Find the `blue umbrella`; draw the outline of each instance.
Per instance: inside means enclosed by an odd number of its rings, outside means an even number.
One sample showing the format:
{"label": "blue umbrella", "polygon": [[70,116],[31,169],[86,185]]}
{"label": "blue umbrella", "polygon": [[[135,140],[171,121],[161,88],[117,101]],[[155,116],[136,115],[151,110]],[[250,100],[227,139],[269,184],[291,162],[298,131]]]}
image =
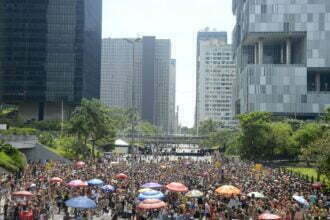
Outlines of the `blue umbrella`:
{"label": "blue umbrella", "polygon": [[92,179],[87,182],[89,186],[90,185],[103,185],[104,183],[102,180],[98,179]]}
{"label": "blue umbrella", "polygon": [[144,192],[139,194],[138,197],[139,200],[152,199],[158,199],[160,200],[164,198],[164,194],[162,192],[153,190],[151,191]]}
{"label": "blue umbrella", "polygon": [[147,183],[141,186],[143,188],[160,188],[163,186],[159,184],[154,182],[149,182],[151,183]]}
{"label": "blue umbrella", "polygon": [[65,203],[67,207],[78,208],[85,209],[96,208],[96,203],[92,200],[87,197],[83,196],[78,196],[80,197],[77,197],[67,200]]}
{"label": "blue umbrella", "polygon": [[104,185],[106,186],[102,186],[101,189],[105,192],[111,192],[115,191],[115,188],[113,186],[109,185]]}

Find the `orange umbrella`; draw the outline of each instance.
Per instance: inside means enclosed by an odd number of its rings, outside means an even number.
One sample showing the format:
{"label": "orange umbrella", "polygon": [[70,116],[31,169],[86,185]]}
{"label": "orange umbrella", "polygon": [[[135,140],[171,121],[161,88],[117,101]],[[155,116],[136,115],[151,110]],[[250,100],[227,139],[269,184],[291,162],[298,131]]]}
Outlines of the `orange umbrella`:
{"label": "orange umbrella", "polygon": [[217,193],[224,196],[228,196],[237,195],[241,194],[241,192],[238,188],[231,185],[226,185],[222,186],[216,189],[216,193]]}
{"label": "orange umbrella", "polygon": [[167,185],[166,186],[167,189],[171,191],[178,192],[187,192],[188,190],[188,188],[184,185],[181,183],[173,182]]}
{"label": "orange umbrella", "polygon": [[123,173],[120,173],[116,175],[116,178],[119,179],[126,179],[129,177],[127,175]]}
{"label": "orange umbrella", "polygon": [[268,213],[264,213],[262,214],[257,218],[260,220],[281,220],[281,217],[280,216]]}
{"label": "orange umbrella", "polygon": [[34,195],[30,192],[28,191],[16,191],[18,192],[13,192],[12,194],[13,196],[24,197],[30,197]]}
{"label": "orange umbrella", "polygon": [[145,200],[138,205],[137,208],[142,209],[148,210],[149,209],[157,209],[166,207],[166,203],[160,200],[156,199],[147,199]]}
{"label": "orange umbrella", "polygon": [[55,183],[60,183],[64,181],[60,178],[58,177],[54,177],[50,179],[50,182]]}

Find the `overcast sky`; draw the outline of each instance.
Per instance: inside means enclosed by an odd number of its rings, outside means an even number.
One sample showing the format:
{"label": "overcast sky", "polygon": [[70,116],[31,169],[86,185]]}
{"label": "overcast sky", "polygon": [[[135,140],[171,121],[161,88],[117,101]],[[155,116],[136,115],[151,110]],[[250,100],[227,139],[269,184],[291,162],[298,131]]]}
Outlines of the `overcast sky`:
{"label": "overcast sky", "polygon": [[227,31],[229,39],[231,39],[231,32],[234,26],[234,19],[231,9],[231,4],[232,0],[103,0],[103,37],[141,37],[144,35],[152,35],[158,38],[171,39],[172,45],[172,58],[177,59],[177,89],[176,102],[180,109],[180,122],[182,125],[192,127],[194,122],[195,102],[195,95],[196,91],[195,87],[196,65],[196,44],[197,32],[207,27],[214,28],[219,31]]}

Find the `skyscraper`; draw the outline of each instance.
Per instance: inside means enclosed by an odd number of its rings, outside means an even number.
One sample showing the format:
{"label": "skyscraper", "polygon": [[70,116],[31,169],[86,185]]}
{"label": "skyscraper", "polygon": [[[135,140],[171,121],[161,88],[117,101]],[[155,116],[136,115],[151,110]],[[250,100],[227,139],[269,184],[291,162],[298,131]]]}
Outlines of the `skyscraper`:
{"label": "skyscraper", "polygon": [[101,93],[101,101],[112,107],[114,106],[124,108],[133,108],[138,112],[142,119],[148,121],[161,128],[166,132],[169,132],[171,125],[172,115],[175,115],[175,90],[173,91],[175,87],[175,64],[171,63],[171,45],[170,40],[160,39],[155,39],[155,37],[147,36],[140,39],[104,39],[102,50],[102,70]]}
{"label": "skyscraper", "polygon": [[312,1],[280,1],[274,0],[264,1],[244,0],[246,1],[233,0],[233,12],[237,17],[236,25],[233,34],[234,54],[237,64],[236,114],[257,111],[271,112],[275,115],[295,117],[302,119],[312,119],[323,113],[325,108],[330,107],[330,58],[329,53],[330,47],[328,43],[330,39],[330,1],[326,0]]}
{"label": "skyscraper", "polygon": [[0,97],[1,102],[14,104],[18,105],[20,112],[25,119],[41,119],[60,118],[62,102],[65,109],[69,109],[74,105],[79,103],[82,98],[99,98],[101,42],[102,0],[69,0],[35,1],[1,0],[0,5]]}
{"label": "skyscraper", "polygon": [[196,95],[196,126],[198,126],[201,122],[209,119],[220,122],[227,128],[233,128],[236,123],[233,117],[233,111],[232,88],[235,75],[235,66],[232,57],[231,45],[227,44],[227,32],[198,32],[197,55],[197,65],[196,82],[197,86]]}

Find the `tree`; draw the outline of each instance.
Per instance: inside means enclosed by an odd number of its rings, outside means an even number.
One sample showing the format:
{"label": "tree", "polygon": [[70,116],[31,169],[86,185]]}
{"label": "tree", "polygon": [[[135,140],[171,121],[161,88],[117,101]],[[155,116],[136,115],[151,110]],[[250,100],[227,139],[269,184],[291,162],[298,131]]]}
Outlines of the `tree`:
{"label": "tree", "polygon": [[143,121],[139,123],[137,127],[137,131],[143,135],[146,135],[153,136],[157,135],[157,127],[151,124],[150,122]]}
{"label": "tree", "polygon": [[239,138],[240,146],[239,152],[242,159],[253,160],[257,160],[267,155],[268,135],[271,129],[269,123],[271,118],[271,114],[266,112],[251,112],[253,113],[243,114],[239,115],[238,118],[240,122],[242,133]]}
{"label": "tree", "polygon": [[298,148],[304,148],[306,147],[319,137],[322,135],[323,131],[320,125],[315,123],[307,123],[294,133],[293,138],[294,139],[296,143]]}
{"label": "tree", "polygon": [[276,122],[274,123],[270,123],[270,132],[268,138],[268,145],[267,149],[269,150],[268,155],[267,155],[269,159],[282,158],[290,158],[294,157],[298,155],[299,151],[300,150],[295,147],[295,143],[292,137],[293,131],[291,125],[287,123],[283,122]]}
{"label": "tree", "polygon": [[302,153],[301,158],[308,162],[308,163],[315,162],[316,164],[318,175],[323,174],[330,178],[330,131],[326,131],[322,136],[316,139],[307,147],[302,149]]}
{"label": "tree", "polygon": [[94,157],[94,145],[95,143],[99,145],[103,144],[104,142],[108,143],[112,143],[114,141],[116,134],[116,129],[117,121],[111,117],[111,112],[109,108],[101,103],[99,100],[94,99],[90,100],[84,99],[81,102],[80,106],[76,107],[70,119],[68,124],[67,131],[71,134],[76,136],[78,142],[82,148],[87,148],[87,141],[92,141],[93,148],[92,149],[92,154]]}
{"label": "tree", "polygon": [[211,119],[207,119],[209,120],[202,121],[199,125],[199,135],[205,136],[210,134],[211,133],[216,132],[221,128],[222,124],[221,122],[215,121]]}

